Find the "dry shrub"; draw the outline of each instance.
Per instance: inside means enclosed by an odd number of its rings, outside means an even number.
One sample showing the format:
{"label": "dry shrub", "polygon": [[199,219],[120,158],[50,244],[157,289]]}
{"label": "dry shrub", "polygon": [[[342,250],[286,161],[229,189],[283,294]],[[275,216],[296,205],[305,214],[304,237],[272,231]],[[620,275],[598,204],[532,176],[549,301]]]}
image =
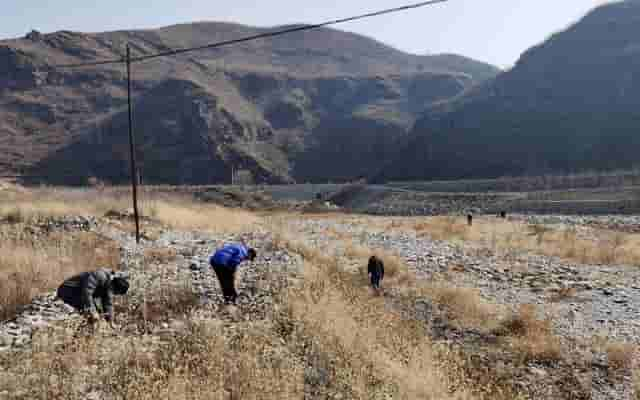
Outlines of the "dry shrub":
{"label": "dry shrub", "polygon": [[162,323],[167,323],[173,320],[184,320],[200,305],[200,295],[194,290],[188,277],[178,278],[175,282],[163,282],[158,286],[145,290],[142,299],[132,299],[128,296],[124,296],[121,302],[116,304],[116,311],[123,324],[136,326],[138,331],[149,332]]}
{"label": "dry shrub", "polygon": [[0,245],[0,281],[5,282],[0,287],[0,320],[11,318],[19,311],[21,307],[31,302],[33,297],[45,291],[55,289],[66,279],[78,273],[103,267],[115,269],[119,262],[119,251],[115,243],[92,233],[83,233],[72,235],[53,235],[38,241],[12,242],[6,241]]}
{"label": "dry shrub", "polygon": [[271,332],[255,326],[247,326],[243,329],[227,331],[222,325],[199,322],[187,322],[185,329],[161,342],[151,342],[143,336],[124,337],[114,336],[87,336],[65,341],[64,333],[48,331],[36,336],[33,351],[17,354],[12,360],[0,358],[4,370],[0,382],[0,393],[7,391],[12,394],[12,399],[22,400],[38,398],[86,399],[91,391],[91,397],[136,400],[167,399],[286,399],[303,398],[303,370],[277,336]]}
{"label": "dry shrub", "polygon": [[500,335],[507,336],[512,349],[521,357],[523,362],[533,361],[542,362],[551,362],[560,360],[562,357],[562,351],[560,339],[553,332],[553,326],[549,319],[539,319],[536,314],[536,307],[533,305],[522,305],[517,313],[513,313],[502,321],[499,328],[495,331]]}
{"label": "dry shrub", "polygon": [[442,285],[435,284],[424,286],[419,292],[421,296],[425,296],[446,309],[449,318],[458,325],[463,327],[479,329],[488,331],[496,328],[497,321],[502,311],[498,306],[489,303],[481,297],[479,290],[465,287],[457,287],[446,284]]}
{"label": "dry shrub", "polygon": [[366,278],[367,274],[368,259],[372,256],[377,256],[384,264],[385,273],[384,278],[385,280],[390,279],[397,283],[405,283],[413,279],[404,261],[398,256],[388,251],[381,249],[371,249],[367,247],[350,243],[345,247],[344,254],[346,257],[357,260],[360,266],[360,274]]}
{"label": "dry shrub", "polygon": [[[103,216],[110,211],[131,211],[131,196],[129,190],[98,190],[94,189],[40,189],[13,196],[3,196],[0,200],[0,219],[16,222],[29,222],[39,218],[81,215]],[[139,211],[142,216],[150,217],[177,229],[193,229],[217,232],[238,232],[259,221],[258,217],[246,211],[229,209],[197,202],[192,198],[175,195],[154,195],[140,192]]]}
{"label": "dry shrub", "polygon": [[236,209],[229,209],[213,205],[204,204],[200,204],[193,202],[185,202],[179,203],[171,201],[156,201],[149,207],[153,210],[152,214],[160,221],[176,229],[188,229],[201,230],[213,232],[236,233],[243,231],[259,222],[259,218],[250,212]]}
{"label": "dry shrub", "polygon": [[101,193],[95,190],[49,189],[37,189],[8,198],[4,197],[0,198],[0,218],[14,222],[23,222],[28,223],[34,220],[45,218],[81,215],[88,215],[101,216],[109,210],[120,209],[125,209],[130,206],[130,199],[121,195]]}
{"label": "dry shrub", "polygon": [[618,371],[627,371],[631,369],[635,358],[637,349],[635,345],[628,343],[608,343],[605,348],[609,368]]}
{"label": "dry shrub", "polygon": [[611,264],[615,263],[635,265],[640,264],[640,254],[638,250],[640,242],[640,235],[594,229],[591,236],[580,237],[575,226],[559,229],[543,224],[525,224],[519,222],[488,218],[479,218],[472,227],[468,227],[461,220],[454,217],[430,217],[416,220],[412,223],[406,223],[406,228],[413,228],[419,236],[426,235],[434,239],[443,240],[454,240],[461,239],[474,242],[494,251],[502,249],[506,250],[504,254],[506,259],[514,259],[517,255],[519,250],[526,250],[552,256],[556,256],[585,264]]}
{"label": "dry shrub", "polygon": [[173,248],[166,247],[162,248],[156,248],[154,247],[145,249],[143,254],[144,262],[149,263],[165,264],[175,260],[178,254],[176,250]]}
{"label": "dry shrub", "polygon": [[373,252],[368,248],[364,246],[355,244],[352,242],[346,245],[344,251],[344,255],[349,258],[358,259],[359,261],[368,260],[369,257],[373,255]]}
{"label": "dry shrub", "polygon": [[413,228],[419,235],[427,235],[436,240],[465,239],[469,232],[469,226],[458,217],[454,216],[446,216],[444,217],[433,217],[419,221],[414,224]]}

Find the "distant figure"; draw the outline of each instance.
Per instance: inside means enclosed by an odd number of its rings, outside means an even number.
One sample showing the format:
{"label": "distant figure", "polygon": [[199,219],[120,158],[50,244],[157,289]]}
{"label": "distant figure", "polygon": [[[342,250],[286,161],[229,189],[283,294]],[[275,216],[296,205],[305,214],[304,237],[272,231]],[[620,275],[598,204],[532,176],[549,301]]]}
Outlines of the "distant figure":
{"label": "distant figure", "polygon": [[370,278],[371,285],[374,290],[379,290],[380,286],[380,282],[384,279],[384,262],[375,255],[370,257],[368,264],[368,274]]}
{"label": "distant figure", "polygon": [[506,211],[501,211],[500,214],[500,216],[502,219],[506,219]]}
{"label": "distant figure", "polygon": [[472,214],[468,214],[467,216],[467,220],[468,226],[472,226],[473,222],[473,216]]}
{"label": "distant figure", "polygon": [[316,200],[322,200],[322,193],[316,193]]}
{"label": "distant figure", "polygon": [[81,273],[68,279],[58,288],[57,293],[58,297],[66,303],[85,315],[89,323],[93,326],[96,322],[100,321],[99,310],[104,316],[105,320],[109,322],[112,327],[115,327],[114,323],[112,301],[112,295],[122,295],[126,294],[129,288],[129,284],[126,278],[115,275],[113,271],[109,269],[102,268],[95,271]]}
{"label": "distant figure", "polygon": [[210,257],[210,263],[219,281],[223,294],[224,299],[227,304],[235,304],[238,295],[235,289],[235,274],[238,267],[243,261],[248,260],[253,261],[257,254],[255,250],[251,248],[247,249],[243,244],[227,244],[213,253]]}

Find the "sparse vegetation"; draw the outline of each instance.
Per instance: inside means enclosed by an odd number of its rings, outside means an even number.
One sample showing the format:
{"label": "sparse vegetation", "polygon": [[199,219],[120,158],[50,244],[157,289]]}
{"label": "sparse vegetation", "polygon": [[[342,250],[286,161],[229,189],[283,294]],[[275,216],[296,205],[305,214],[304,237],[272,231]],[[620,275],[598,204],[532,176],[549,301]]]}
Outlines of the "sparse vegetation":
{"label": "sparse vegetation", "polygon": [[637,347],[630,343],[610,342],[606,344],[605,348],[609,368],[615,371],[628,371],[632,368],[637,352]]}
{"label": "sparse vegetation", "polygon": [[523,362],[533,361],[542,362],[553,362],[562,359],[562,346],[558,336],[554,335],[551,319],[538,317],[536,307],[532,305],[523,305],[517,312],[513,313],[502,321],[501,326],[495,331],[500,335],[505,337],[510,346],[514,349],[516,355],[520,356]]}
{"label": "sparse vegetation", "polygon": [[11,318],[23,306],[31,302],[33,297],[45,291],[54,289],[65,279],[79,272],[104,267],[117,269],[119,261],[119,252],[114,243],[104,238],[91,233],[83,233],[74,235],[65,235],[57,234],[38,240],[4,240],[0,247],[0,281],[4,283],[0,287],[0,320]]}
{"label": "sparse vegetation", "polygon": [[[367,238],[342,227],[366,223],[371,229],[388,228],[389,219],[333,215],[342,225],[319,229],[330,244],[311,247],[286,224],[287,216],[262,219],[247,212],[207,206],[169,198],[147,199],[145,205],[146,223],[163,229],[198,230],[236,234],[258,223],[275,233],[261,252],[286,250],[302,255],[305,269],[292,285],[278,292],[264,320],[222,322],[202,305],[199,292],[191,285],[190,271],[173,270],[175,256],[188,250],[148,246],[140,259],[147,268],[158,268],[159,285],[147,281],[135,284],[145,293],[142,299],[125,297],[116,301],[117,322],[125,328],[116,331],[102,330],[93,337],[76,328],[73,343],[66,332],[53,329],[38,334],[31,355],[21,354],[11,362],[1,356],[0,393],[10,387],[21,400],[43,393],[52,398],[81,399],[92,391],[118,399],[185,398],[260,399],[303,398],[498,399],[520,399],[522,389],[513,380],[533,363],[550,368],[567,362],[565,344],[555,332],[552,321],[530,305],[513,312],[488,300],[479,290],[459,284],[451,274],[465,273],[467,265],[454,263],[445,271],[435,273],[429,281],[420,281],[393,247],[367,248]],[[1,234],[16,234],[0,251],[18,256],[23,247],[29,263],[2,258],[0,274],[19,270],[22,275],[7,275],[16,286],[0,298],[11,316],[37,292],[55,287],[63,275],[77,272],[66,266],[83,266],[106,262],[117,265],[118,249],[99,250],[111,242],[91,237],[92,233],[75,233],[67,238],[53,233],[35,239],[22,231],[28,217],[20,223],[3,226]],[[421,233],[435,228],[443,238],[465,239],[476,245],[483,243],[477,235],[488,230],[494,233],[496,249],[506,249],[505,258],[520,247],[548,251],[561,240],[581,250],[588,242],[575,230],[548,230],[540,246],[524,225],[499,221],[489,225],[480,217],[473,227],[467,227],[460,218],[441,219],[433,225],[431,219],[393,218],[393,229],[415,229]],[[385,261],[385,284],[390,289],[384,296],[371,296],[364,268],[373,253]],[[612,344],[605,348],[611,371],[629,371],[634,348]],[[634,237],[610,236],[615,258],[626,256]],[[52,261],[46,277],[35,279],[31,271],[41,257]],[[560,288],[549,300],[558,301],[575,296],[575,288]],[[105,260],[83,258],[88,249],[98,248],[93,257],[106,256]],[[118,228],[117,212],[114,217],[103,219]],[[96,213],[98,206],[84,203],[83,208]],[[85,250],[70,251],[86,239]],[[65,253],[45,253],[55,248],[67,249]],[[55,193],[61,200],[70,194]],[[114,350],[105,355],[104,345]]]}
{"label": "sparse vegetation", "polygon": [[609,231],[600,229],[590,229],[590,235],[580,235],[575,226],[562,229],[550,225],[536,224],[525,224],[521,222],[500,220],[490,217],[478,218],[473,226],[469,227],[460,220],[455,221],[454,217],[429,217],[417,219],[411,218],[393,220],[389,229],[414,229],[419,236],[428,236],[434,239],[458,241],[462,238],[466,243],[485,246],[495,252],[503,251],[506,258],[513,260],[518,249],[564,258],[586,264],[621,264],[636,265],[640,264],[640,253],[637,246],[640,241],[640,234]]}

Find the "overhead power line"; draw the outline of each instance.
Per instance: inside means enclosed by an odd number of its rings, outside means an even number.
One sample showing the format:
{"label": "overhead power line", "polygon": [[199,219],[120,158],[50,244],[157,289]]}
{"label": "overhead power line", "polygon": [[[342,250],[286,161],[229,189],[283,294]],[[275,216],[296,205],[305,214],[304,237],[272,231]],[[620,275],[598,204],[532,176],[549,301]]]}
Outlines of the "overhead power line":
{"label": "overhead power line", "polygon": [[[131,63],[144,61],[157,58],[177,55],[185,53],[221,47],[260,39],[273,37],[298,32],[307,31],[329,26],[373,17],[388,14],[415,9],[435,4],[447,2],[449,0],[431,0],[402,6],[339,19],[311,25],[305,25],[238,38],[195,47],[177,49],[146,55],[130,58]],[[126,58],[122,57],[117,59],[109,59],[91,62],[55,66],[55,68],[74,68],[95,66],[122,63],[126,63]]]}

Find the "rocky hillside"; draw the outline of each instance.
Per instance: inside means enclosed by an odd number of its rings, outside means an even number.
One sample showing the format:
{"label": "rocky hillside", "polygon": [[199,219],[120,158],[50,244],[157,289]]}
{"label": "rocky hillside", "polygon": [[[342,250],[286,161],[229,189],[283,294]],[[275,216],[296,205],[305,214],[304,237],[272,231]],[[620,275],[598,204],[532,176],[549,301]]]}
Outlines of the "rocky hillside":
{"label": "rocky hillside", "polygon": [[590,169],[621,169],[635,166],[640,143],[637,133],[640,122],[638,110],[640,79],[640,1],[622,1],[599,7],[565,31],[554,35],[542,44],[525,52],[514,68],[451,102],[433,107],[418,121],[405,149],[380,175],[378,179],[432,179],[487,178],[511,175],[540,175],[551,172],[565,172]]}
{"label": "rocky hillside", "polygon": [[[135,125],[142,176],[148,182],[177,183],[209,183],[229,181],[232,167],[249,169],[257,180],[269,182],[308,180],[347,179],[370,172],[390,157],[390,150],[428,106],[454,97],[499,72],[494,67],[454,55],[417,56],[404,53],[365,37],[331,29],[323,29],[134,64]],[[44,35],[34,31],[20,39],[0,41],[0,75],[7,77],[0,84],[0,152],[6,155],[0,162],[0,173],[37,175],[57,183],[80,183],[92,176],[117,183],[128,177],[126,91],[124,65],[113,65],[76,69],[59,69],[57,65],[121,57],[128,42],[134,56],[210,43],[269,31],[235,24],[198,23],[145,31],[127,31],[91,34],[63,31]]]}

